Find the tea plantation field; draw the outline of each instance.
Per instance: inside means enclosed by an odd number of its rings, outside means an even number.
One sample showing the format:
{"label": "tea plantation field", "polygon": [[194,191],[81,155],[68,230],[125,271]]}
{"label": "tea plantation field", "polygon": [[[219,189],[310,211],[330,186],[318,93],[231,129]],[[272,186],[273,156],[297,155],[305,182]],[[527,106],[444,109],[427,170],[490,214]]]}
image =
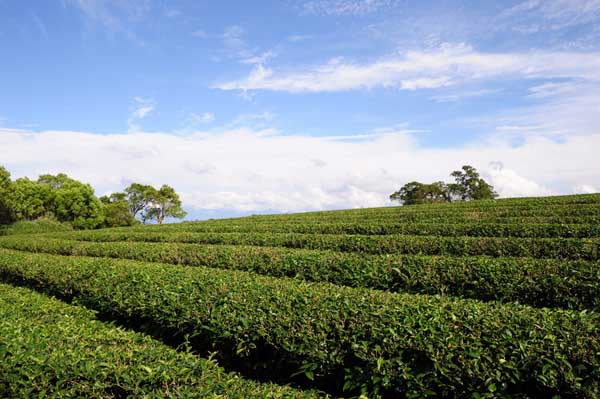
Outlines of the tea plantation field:
{"label": "tea plantation field", "polygon": [[145,397],[273,398],[357,397],[368,398],[600,398],[600,194],[598,194],[275,215],[98,230],[6,235],[0,237],[0,397],[83,397],[106,398]]}

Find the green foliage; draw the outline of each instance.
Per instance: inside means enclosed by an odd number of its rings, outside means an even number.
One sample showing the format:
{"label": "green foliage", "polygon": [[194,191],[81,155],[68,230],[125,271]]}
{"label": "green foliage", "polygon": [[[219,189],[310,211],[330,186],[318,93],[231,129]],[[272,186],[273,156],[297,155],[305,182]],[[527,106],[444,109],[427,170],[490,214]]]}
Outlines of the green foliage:
{"label": "green foliage", "polygon": [[8,199],[9,195],[12,190],[12,182],[10,178],[10,174],[4,167],[0,166],[0,225],[10,223],[12,220],[12,216],[10,210]]}
{"label": "green foliage", "polygon": [[133,226],[139,223],[130,212],[130,205],[127,200],[125,193],[113,193],[109,196],[105,196],[98,198],[103,205],[105,218],[104,223],[104,227],[112,227]]}
{"label": "green foliage", "polygon": [[36,182],[26,178],[20,178],[13,182],[10,181],[10,175],[1,167],[0,172],[0,218],[0,222],[27,220],[32,220],[42,217],[54,217],[61,222],[67,222],[78,228],[94,228],[100,226],[104,220],[102,204],[95,196],[91,186],[70,178],[66,174],[50,175],[41,175]]}
{"label": "green foliage", "polygon": [[104,324],[94,319],[94,313],[84,308],[65,304],[29,290],[0,284],[0,396],[8,398],[38,398],[61,397],[110,398],[141,397],[164,398],[310,398],[323,397],[311,392],[304,393],[289,388],[246,381],[233,374],[226,373],[212,360],[199,359],[191,353],[179,352],[146,336]]}
{"label": "green foliage", "polygon": [[[271,215],[258,217],[250,217],[235,219],[214,220],[210,223],[267,223],[271,222],[290,223],[317,223],[341,221],[352,223],[364,222],[381,223],[397,222],[401,223],[410,222],[438,223],[443,221],[447,223],[464,222],[475,223],[480,222],[505,223],[594,223],[600,216],[600,203],[564,205],[518,206],[502,206],[492,207],[486,206],[478,208],[457,206],[465,203],[458,202],[443,206],[435,205],[424,205],[417,207],[390,207],[361,210],[335,211],[328,213]],[[479,200],[472,203],[477,204]]]}
{"label": "green foliage", "polygon": [[183,268],[116,260],[29,254],[0,250],[0,270],[5,279],[34,286],[48,293],[73,298],[83,305],[134,323],[142,323],[167,336],[174,331],[192,336],[191,344],[200,349],[209,343],[221,358],[229,358],[241,366],[263,370],[274,376],[291,372],[315,384],[332,384],[355,395],[363,391],[373,397],[464,397],[518,394],[522,397],[569,397],[596,398],[600,393],[600,317],[597,313],[541,309],[511,304],[486,303],[450,298],[390,293],[258,276],[245,273],[205,268]]}
{"label": "green foliage", "polygon": [[145,226],[127,231],[209,232],[240,233],[262,232],[281,233],[326,234],[349,234],[382,235],[396,234],[411,235],[460,236],[485,237],[509,237],[556,238],[560,237],[587,238],[600,237],[600,224],[576,223],[572,224],[550,223],[501,223],[494,222],[468,223],[461,221],[450,223],[413,222],[387,221],[376,222],[364,221],[351,222],[341,221],[325,221],[320,223],[309,222],[287,223],[274,222],[252,223],[196,222],[167,225],[163,227],[153,226]]}
{"label": "green foliage", "polygon": [[461,170],[452,172],[451,176],[455,178],[455,183],[449,185],[448,189],[454,198],[464,201],[495,199],[498,195],[493,189],[493,187],[484,180],[480,176],[476,169],[468,165],[464,165]]}
{"label": "green foliage", "polygon": [[[252,217],[179,224],[129,227],[89,232],[70,232],[0,237],[0,253],[0,279],[32,287],[100,311],[104,320],[116,320],[172,344],[186,340],[197,354],[214,353],[221,363],[255,379],[306,384],[337,395],[376,398],[424,397],[519,398],[550,397],[595,398],[600,397],[600,194],[537,198],[461,201],[449,204],[433,203],[415,207],[393,207]],[[4,334],[0,320],[0,396],[19,396],[6,393],[15,386],[34,397],[46,380],[13,375],[20,383],[3,381],[4,336],[28,336],[8,317],[11,333]],[[161,383],[127,371],[131,385],[152,393],[131,396],[161,397]],[[203,391],[193,381],[178,377],[169,386],[169,394]],[[27,376],[57,375],[54,365],[38,374],[18,357],[19,364],[7,362],[9,370],[27,370]],[[37,348],[63,348],[51,336],[35,330]],[[55,359],[87,359],[86,345],[55,355]],[[68,396],[76,383],[55,386],[45,396]],[[69,335],[76,346],[89,337],[77,318],[78,332]],[[89,370],[103,369],[109,375],[102,356],[84,362]],[[63,178],[46,178],[44,185],[56,191],[69,182]],[[252,387],[250,394],[219,391],[225,398],[261,396]],[[124,201],[125,192],[101,199],[105,206]],[[213,389],[212,374],[203,371],[204,388]],[[28,311],[32,323],[39,317]],[[168,369],[180,370],[167,360]],[[0,290],[0,313],[4,295]],[[153,361],[143,357],[145,366]],[[77,366],[63,368],[78,371]]]}
{"label": "green foliage", "polygon": [[26,178],[20,178],[12,183],[11,192],[8,197],[8,204],[15,220],[32,220],[51,213],[52,191],[50,188],[39,184]]}
{"label": "green foliage", "polygon": [[133,226],[139,223],[130,213],[129,204],[125,201],[120,200],[103,205],[104,209],[105,219],[104,226],[108,227]]}
{"label": "green foliage", "polygon": [[112,242],[116,241],[165,242],[174,242],[204,244],[248,245],[331,250],[346,252],[358,252],[372,254],[414,254],[463,256],[484,255],[499,257],[504,256],[523,256],[541,258],[549,258],[595,260],[600,259],[600,239],[544,238],[482,237],[457,237],[386,235],[382,236],[364,235],[354,235],[279,233],[198,233],[159,231],[138,232],[98,230],[66,233],[61,237],[87,241]]}
{"label": "green foliage", "polygon": [[390,195],[390,200],[394,201],[394,200],[398,201],[404,205],[427,204],[449,202],[450,198],[446,184],[441,181],[429,184],[425,184],[414,181],[404,185],[400,190]]}
{"label": "green foliage", "polygon": [[177,194],[173,188],[167,185],[163,185],[159,190],[153,189],[148,192],[148,201],[147,210],[143,216],[144,220],[156,220],[159,225],[161,225],[166,217],[181,218],[185,217],[186,213],[182,208],[182,204],[178,194]]}
{"label": "green foliage", "polygon": [[81,186],[58,189],[54,198],[55,204],[55,213],[58,219],[72,223],[74,227],[84,229],[91,229],[100,226],[104,220],[103,210],[102,205],[94,195],[93,189],[88,185],[79,185]]}
{"label": "green foliage", "polygon": [[450,174],[455,179],[455,183],[447,184],[441,181],[435,182],[430,184],[426,184],[414,181],[406,184],[399,190],[390,195],[390,200],[394,201],[398,201],[404,205],[441,203],[455,201],[488,200],[493,200],[499,195],[493,191],[493,187],[482,178],[474,167],[468,165],[464,165],[461,171],[455,171]]}
{"label": "green foliage", "polygon": [[600,264],[595,262],[548,259],[473,256],[469,257],[406,255],[373,255],[270,247],[129,242],[84,242],[38,237],[29,238],[19,237],[0,238],[0,247],[24,251],[64,255],[117,258],[182,265],[242,270],[275,277],[289,277],[318,282],[328,282],[347,286],[380,289],[395,292],[407,292],[429,294],[441,294],[485,300],[515,301],[536,306],[600,310]]}
{"label": "green foliage", "polygon": [[[133,183],[126,188],[124,193],[113,193],[110,198],[104,198],[103,201],[109,203],[120,201],[126,201],[129,207],[129,211],[134,220],[139,213],[144,223],[149,220],[155,220],[159,224],[163,224],[164,220],[169,217],[176,218],[181,218],[185,217],[186,213],[182,208],[182,204],[179,196],[171,186],[164,185],[159,189],[155,189],[154,187],[137,183]],[[108,226],[118,226],[116,223]]]}
{"label": "green foliage", "polygon": [[130,207],[130,213],[134,218],[147,207],[150,201],[150,197],[152,192],[156,190],[151,186],[147,185],[143,185],[138,183],[133,183],[124,190],[125,198],[128,202]]}
{"label": "green foliage", "polygon": [[[5,235],[39,234],[40,233],[52,233],[70,231],[72,230],[72,226],[67,223],[62,223],[50,218],[42,218],[32,221],[20,221],[0,228],[0,236]],[[25,238],[21,237],[17,240],[25,240]]]}

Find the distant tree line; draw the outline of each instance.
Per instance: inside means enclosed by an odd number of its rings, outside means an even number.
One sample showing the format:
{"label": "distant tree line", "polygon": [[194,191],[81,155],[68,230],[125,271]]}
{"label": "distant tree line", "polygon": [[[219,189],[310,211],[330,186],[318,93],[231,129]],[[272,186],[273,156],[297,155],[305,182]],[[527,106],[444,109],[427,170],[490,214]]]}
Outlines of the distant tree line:
{"label": "distant tree line", "polygon": [[474,167],[468,165],[464,165],[461,170],[452,172],[451,176],[455,179],[455,183],[447,183],[440,181],[427,184],[415,181],[407,183],[398,190],[390,195],[390,200],[394,201],[398,201],[404,205],[408,205],[438,203],[458,201],[493,199],[498,196],[493,187],[482,178]]}
{"label": "distant tree line", "polygon": [[64,174],[52,175],[48,174],[42,175],[35,181],[25,177],[11,180],[11,175],[4,167],[0,166],[0,224],[7,224],[24,220],[35,220],[41,218],[47,218],[71,224],[74,228],[87,229],[106,227],[129,226],[142,222],[153,221],[162,225],[166,217],[182,218],[186,215],[179,196],[171,186],[164,185],[158,189],[148,185],[133,183],[122,192],[97,198],[91,186],[71,178]]}

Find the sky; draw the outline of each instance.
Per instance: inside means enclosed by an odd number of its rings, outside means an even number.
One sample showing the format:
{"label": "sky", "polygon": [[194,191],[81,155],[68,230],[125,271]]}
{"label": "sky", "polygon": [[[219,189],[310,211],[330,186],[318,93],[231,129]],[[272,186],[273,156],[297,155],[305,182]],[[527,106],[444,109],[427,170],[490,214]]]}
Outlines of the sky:
{"label": "sky", "polygon": [[169,184],[179,192],[191,219],[278,212],[369,207],[390,205],[389,195],[409,181],[451,180],[449,173],[467,163],[476,167],[502,197],[587,193],[600,189],[600,0],[429,1],[363,0],[198,1],[194,0],[0,0],[0,161],[15,177],[62,172],[93,185],[98,196],[117,191],[134,182],[156,185]]}

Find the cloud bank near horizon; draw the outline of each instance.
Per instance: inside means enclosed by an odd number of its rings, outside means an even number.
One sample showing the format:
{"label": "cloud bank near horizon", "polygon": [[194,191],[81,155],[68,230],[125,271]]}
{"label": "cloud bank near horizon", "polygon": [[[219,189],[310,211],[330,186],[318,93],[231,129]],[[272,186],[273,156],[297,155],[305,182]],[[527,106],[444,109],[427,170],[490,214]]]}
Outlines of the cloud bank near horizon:
{"label": "cloud bank near horizon", "polygon": [[414,180],[425,181],[450,180],[449,173],[464,164],[472,164],[491,182],[502,197],[580,193],[597,191],[600,169],[589,168],[596,163],[596,148],[600,148],[600,135],[572,135],[559,140],[530,132],[518,146],[509,138],[497,135],[457,148],[428,148],[420,146],[414,134],[403,130],[368,134],[357,138],[281,135],[269,129],[236,128],[219,132],[200,132],[184,135],[138,132],[123,134],[102,135],[83,132],[54,131],[32,132],[0,128],[0,160],[13,174],[13,178],[24,176],[35,178],[38,174],[64,172],[80,180],[91,183],[99,195],[122,189],[133,181],[156,185],[168,183],[180,192],[186,208],[204,211],[231,211],[246,213],[271,211],[282,212],[384,206],[390,204],[387,196],[406,182]]}

